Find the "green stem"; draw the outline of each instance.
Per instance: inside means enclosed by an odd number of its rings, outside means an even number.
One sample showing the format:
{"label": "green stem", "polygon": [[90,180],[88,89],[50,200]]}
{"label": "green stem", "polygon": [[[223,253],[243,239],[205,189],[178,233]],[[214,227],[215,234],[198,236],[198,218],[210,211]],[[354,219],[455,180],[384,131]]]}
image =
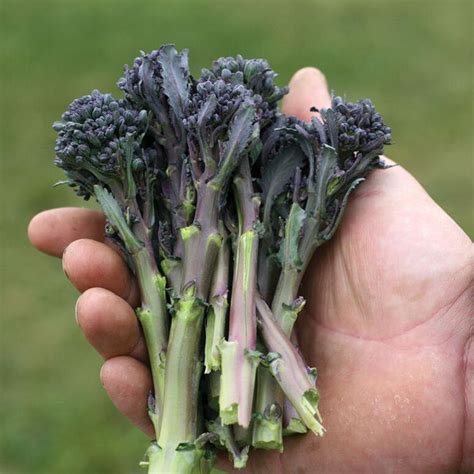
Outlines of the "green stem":
{"label": "green stem", "polygon": [[258,217],[259,201],[254,197],[248,159],[246,157],[241,164],[238,175],[234,179],[234,192],[239,218],[239,234],[237,245],[233,278],[229,320],[230,320],[228,341],[222,341],[220,346],[222,365],[222,373],[220,403],[220,416],[224,424],[230,424],[237,423],[244,428],[248,428],[251,420],[256,372],[260,359],[256,349],[256,315],[255,302],[259,237],[254,227]]}
{"label": "green stem", "polygon": [[215,263],[222,240],[217,228],[217,206],[218,192],[205,185],[200,191],[194,223],[181,229],[184,254],[182,280],[179,297],[175,304],[175,310],[170,331],[166,361],[164,398],[162,422],[158,444],[159,450],[149,457],[149,473],[188,474],[199,472],[206,451],[196,444],[199,433],[198,420],[198,394],[202,365],[200,358],[200,343],[205,307]]}
{"label": "green stem", "polygon": [[[303,272],[302,267],[304,263],[299,249],[301,229],[305,222],[307,216],[298,203],[293,203],[285,225],[285,235],[279,253],[279,257],[282,268],[272,301],[272,309],[275,319],[286,336],[290,337],[298,314],[304,304],[304,300],[297,296]],[[284,397],[276,382],[271,377],[268,372],[262,372],[259,382],[258,390],[260,394],[258,398],[258,419],[255,425],[253,440],[255,446],[272,448],[276,446],[281,446],[282,440],[282,417],[277,418],[269,414],[278,412],[282,414],[284,402]]]}
{"label": "green stem", "polygon": [[315,380],[314,369],[307,368],[300,354],[275,320],[268,305],[258,295],[256,301],[262,337],[272,357],[269,363],[270,369],[285,394],[294,407],[306,426],[318,435],[323,435],[324,429],[320,423],[321,419],[318,408],[319,394],[315,386]]}
{"label": "green stem", "polygon": [[141,324],[147,347],[154,388],[154,394],[155,402],[152,410],[150,406],[150,417],[154,425],[156,437],[160,433],[162,405],[164,393],[164,378],[167,339],[166,338],[167,330],[166,323],[167,319],[166,304],[166,280],[157,270],[153,259],[144,247],[137,253],[133,255],[133,259],[140,288],[142,304],[136,311],[137,316]]}
{"label": "green stem", "polygon": [[296,315],[292,308],[297,297],[302,275],[303,273],[291,267],[290,269],[284,269],[279,278],[271,306],[275,319],[278,321],[284,332],[288,337],[291,333],[296,319]]}
{"label": "green stem", "polygon": [[[94,190],[98,201],[111,225],[115,228],[133,261],[141,295],[142,305],[137,311],[137,316],[142,326],[148,350],[154,386],[154,407],[149,411],[154,427],[156,436],[158,437],[161,423],[162,402],[164,391],[164,362],[167,344],[167,317],[165,288],[166,284],[165,278],[160,274],[153,254],[149,237],[149,232],[139,215],[136,204],[133,206],[133,210],[139,220],[134,226],[134,231],[132,231],[124,216],[122,209],[114,196],[101,186],[95,185]],[[115,193],[121,196],[121,191],[117,189]],[[134,202],[131,196],[130,202]]]}
{"label": "green stem", "polygon": [[282,427],[282,417],[284,398],[283,392],[279,388],[278,384],[268,368],[262,365],[257,368],[257,392],[255,404],[256,415],[253,426],[252,445],[257,448],[283,450]]}
{"label": "green stem", "polygon": [[208,297],[216,260],[222,241],[222,236],[219,232],[218,227],[218,206],[219,192],[204,183],[199,193],[194,223],[181,229],[181,236],[183,241],[184,251],[182,278],[182,292],[188,284],[196,284],[197,296],[206,301]]}
{"label": "green stem", "polygon": [[182,275],[182,262],[180,257],[171,256],[173,257],[166,257],[161,260],[161,268],[163,273],[166,278],[167,283],[168,287],[172,290],[173,295],[178,295],[181,287]]}
{"label": "green stem", "polygon": [[222,244],[219,250],[216,267],[211,285],[209,304],[210,304],[207,317],[206,328],[205,357],[205,373],[208,374],[212,371],[218,371],[221,367],[221,355],[218,347],[225,334],[225,329],[227,320],[229,272],[230,248],[225,232],[223,224],[220,228],[220,232],[223,238]]}
{"label": "green stem", "polygon": [[219,345],[224,337],[226,324],[228,303],[227,302],[227,296],[223,296],[215,297],[214,295],[211,299],[207,317],[205,349],[205,373],[208,374],[214,371],[220,370],[221,364],[221,357],[219,349]]}
{"label": "green stem", "polygon": [[[257,381],[257,397],[256,410],[258,414],[254,425],[253,440],[253,446],[266,449],[280,449],[282,445],[282,415],[285,397],[277,382],[268,369],[262,369]],[[290,337],[298,314],[304,304],[304,299],[296,298],[301,280],[301,272],[293,268],[287,268],[281,273],[274,296],[272,304],[273,315],[286,336]],[[280,416],[276,417],[277,412]]]}
{"label": "green stem", "polygon": [[149,473],[190,474],[195,472],[199,465],[203,454],[202,450],[193,445],[197,438],[198,394],[202,366],[199,356],[199,346],[205,306],[202,301],[196,296],[194,287],[188,287],[184,295],[175,305],[175,313],[172,322],[166,360],[164,400],[164,407],[160,435],[158,439],[159,452],[150,460]]}

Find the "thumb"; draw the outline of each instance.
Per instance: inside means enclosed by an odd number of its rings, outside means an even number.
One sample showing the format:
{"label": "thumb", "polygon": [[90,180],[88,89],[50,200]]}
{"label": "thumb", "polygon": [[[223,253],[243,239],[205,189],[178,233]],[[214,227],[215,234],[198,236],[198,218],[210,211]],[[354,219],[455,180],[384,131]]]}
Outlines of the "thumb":
{"label": "thumb", "polygon": [[318,109],[325,108],[329,108],[331,104],[331,98],[328,89],[326,78],[319,69],[312,67],[306,67],[297,71],[290,80],[289,87],[289,93],[284,97],[283,102],[282,109],[285,114],[294,116],[304,121],[310,121],[312,117],[319,115],[315,112],[311,112],[312,106]]}

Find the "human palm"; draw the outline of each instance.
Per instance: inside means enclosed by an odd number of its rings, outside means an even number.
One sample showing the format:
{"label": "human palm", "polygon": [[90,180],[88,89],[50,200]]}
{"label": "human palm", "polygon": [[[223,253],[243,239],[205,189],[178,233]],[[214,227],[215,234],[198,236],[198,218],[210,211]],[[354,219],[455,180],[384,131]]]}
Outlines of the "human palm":
{"label": "human palm", "polygon": [[[474,312],[472,279],[473,263],[472,243],[459,227],[434,203],[415,180],[399,166],[375,172],[354,194],[338,233],[331,242],[320,248],[306,275],[302,289],[308,303],[296,326],[300,346],[309,364],[319,367],[318,386],[322,395],[320,408],[327,431],[323,439],[308,435],[285,438],[285,453],[257,451],[250,458],[246,473],[312,473],[377,472],[415,473],[470,472],[474,467]],[[154,434],[146,413],[146,396],[151,386],[144,343],[132,308],[138,303],[138,291],[117,251],[103,242],[103,217],[99,212],[80,209],[59,209],[39,214],[30,225],[30,238],[39,249],[54,255],[62,255],[66,274],[82,293],[76,308],[77,319],[88,340],[107,359],[101,371],[102,382],[117,408],[148,434]],[[290,93],[284,104],[286,112],[307,120],[310,106],[327,107],[329,99],[323,76],[315,70],[307,68],[297,73],[290,84]]]}

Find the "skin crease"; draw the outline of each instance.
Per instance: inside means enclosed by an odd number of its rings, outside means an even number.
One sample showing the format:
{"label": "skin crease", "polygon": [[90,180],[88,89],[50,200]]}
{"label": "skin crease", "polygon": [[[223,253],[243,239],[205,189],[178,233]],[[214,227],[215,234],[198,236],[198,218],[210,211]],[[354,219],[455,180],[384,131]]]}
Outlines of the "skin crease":
{"label": "skin crease", "polygon": [[[244,473],[261,474],[266,472],[299,474],[360,472],[365,473],[439,473],[472,472],[474,465],[474,290],[473,282],[474,254],[471,240],[430,198],[415,180],[399,166],[376,171],[354,193],[340,228],[333,240],[318,250],[306,274],[302,290],[308,304],[296,324],[300,347],[308,363],[318,368],[318,386],[322,396],[320,406],[327,434],[321,438],[309,435],[285,438],[285,453],[253,452]],[[114,250],[103,241],[103,221],[99,212],[80,209],[58,209],[41,213],[32,220],[29,229],[30,240],[39,249],[51,255],[61,256],[65,248],[64,267],[69,279],[83,293],[76,307],[76,317],[87,339],[107,359],[101,371],[102,383],[117,408],[141,429],[152,436],[151,426],[146,414],[146,397],[151,384],[146,362],[146,351],[132,308],[138,303],[136,286]],[[307,121],[311,115],[310,106],[323,107],[330,105],[324,76],[315,68],[304,68],[296,73],[290,83],[290,92],[284,101],[284,111]],[[219,466],[231,470],[225,459]]]}

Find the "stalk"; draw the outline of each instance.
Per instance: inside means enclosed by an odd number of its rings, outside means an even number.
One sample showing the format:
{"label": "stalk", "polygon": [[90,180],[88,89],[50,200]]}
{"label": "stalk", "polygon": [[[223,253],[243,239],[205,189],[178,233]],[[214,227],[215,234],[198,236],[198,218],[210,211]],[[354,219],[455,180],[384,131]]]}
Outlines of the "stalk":
{"label": "stalk", "polygon": [[[97,184],[94,188],[96,197],[109,221],[119,234],[123,243],[133,262],[136,276],[139,284],[142,304],[136,311],[137,316],[141,324],[146,341],[154,387],[154,401],[149,410],[149,414],[154,426],[156,437],[160,432],[162,408],[164,392],[164,377],[167,340],[167,322],[166,295],[165,291],[166,281],[159,271],[153,254],[149,237],[149,231],[141,218],[134,226],[135,234],[126,221],[121,208],[114,196]],[[139,213],[135,208],[135,214]]]}
{"label": "stalk", "polygon": [[[197,444],[197,385],[189,375],[200,373],[196,366],[195,362],[199,355],[199,340],[203,324],[204,305],[208,298],[216,260],[222,240],[218,225],[219,206],[222,199],[222,193],[238,163],[238,159],[248,145],[252,133],[255,114],[255,108],[248,104],[238,109],[229,126],[228,137],[216,172],[217,161],[208,152],[207,142],[203,140],[200,151],[204,164],[204,172],[200,173],[198,155],[191,158],[197,192],[196,210],[193,223],[181,229],[181,235],[183,242],[182,283],[179,297],[175,305],[176,314],[172,322],[169,342],[170,352],[167,360],[162,429],[158,444],[160,451],[155,455],[156,461],[150,463],[150,467],[158,466],[154,472],[179,473],[190,473],[200,468],[203,459],[202,450]],[[201,137],[206,125],[208,108],[199,111],[199,132],[197,136]],[[180,408],[177,404],[178,394],[186,394],[187,406],[185,417],[177,413]],[[212,100],[215,108],[215,96],[211,95],[208,105],[212,108]],[[190,349],[183,350],[182,344],[191,341]],[[182,372],[188,374],[188,378],[181,377]],[[186,446],[186,457],[182,452]]]}
{"label": "stalk", "polygon": [[[266,449],[281,449],[283,445],[282,435],[286,435],[296,433],[304,433],[307,431],[304,424],[289,401],[285,399],[284,394],[272,373],[268,368],[261,366],[259,370],[257,381],[257,391],[256,408],[257,416],[254,425],[252,444],[254,447]],[[288,317],[288,322],[297,317],[296,315]]]}
{"label": "stalk", "polygon": [[219,371],[221,367],[221,355],[218,347],[225,335],[228,305],[228,289],[229,273],[230,247],[223,224],[221,224],[219,229],[223,239],[217,259],[217,263],[211,286],[209,302],[209,308],[207,316],[205,351],[205,373],[209,374],[213,371]]}
{"label": "stalk", "polygon": [[206,321],[205,350],[204,358],[205,368],[205,374],[207,374],[208,398],[208,404],[214,410],[219,412],[219,402],[221,367],[221,356],[219,348],[219,344],[224,338],[227,319],[228,303],[228,290],[230,254],[230,246],[223,223],[220,223],[219,229],[223,238],[217,259],[217,263],[211,286],[208,311]]}
{"label": "stalk", "polygon": [[[294,430],[298,433],[303,432],[301,428],[302,422],[295,411],[291,412],[291,422],[285,422],[285,430],[282,430],[282,416],[286,407],[291,406],[286,399],[277,381],[268,368],[261,366],[259,370],[257,382],[257,391],[256,408],[257,416],[254,425],[252,444],[254,447],[266,449],[283,449],[283,443],[282,434],[288,434]],[[274,317],[283,332],[289,339],[292,334],[293,325],[305,303],[303,298],[296,298],[290,305],[281,301],[291,301],[292,292],[284,290],[292,287],[288,286],[275,293],[274,304],[278,309],[280,318]],[[286,408],[287,414],[290,409]]]}
{"label": "stalk", "polygon": [[256,371],[260,359],[256,347],[256,317],[255,302],[257,273],[258,245],[259,237],[254,227],[257,221],[259,203],[253,194],[249,163],[247,156],[241,163],[238,174],[234,179],[234,192],[239,220],[239,233],[237,243],[231,298],[229,335],[228,339],[221,342],[220,347],[222,362],[222,373],[220,399],[220,416],[223,424],[232,424],[237,423],[244,428],[248,428],[251,420]]}
{"label": "stalk", "polygon": [[164,277],[160,275],[151,255],[143,248],[139,253],[133,256],[137,278],[140,287],[142,306],[136,309],[136,313],[142,328],[146,343],[152,376],[154,391],[154,403],[149,408],[149,415],[154,425],[155,435],[159,435],[161,424],[162,403],[164,395],[166,348],[166,339],[163,339],[162,334],[166,334],[167,330],[163,323],[167,321],[166,300],[166,282]]}
{"label": "stalk", "polygon": [[[284,398],[283,409],[283,436],[287,436],[295,434],[303,434],[307,432],[307,428],[294,407],[287,398],[283,397]],[[297,348],[297,350],[300,354],[298,341],[296,333],[293,331],[290,336],[291,343]],[[279,392],[282,393],[282,391],[278,388]]]}
{"label": "stalk", "polygon": [[314,385],[315,379],[313,370],[306,367],[301,356],[274,318],[269,307],[261,297],[257,296],[256,303],[262,336],[266,345],[270,352],[268,359],[270,369],[288,399],[306,426],[316,434],[321,436],[325,430],[320,423],[321,419],[318,408],[319,394]]}
{"label": "stalk", "polygon": [[282,425],[282,420],[283,406],[278,385],[275,379],[267,367],[260,365],[257,370],[257,392],[255,406],[256,415],[254,422],[252,438],[252,446],[264,449],[276,449],[283,452]]}
{"label": "stalk", "polygon": [[220,192],[208,184],[203,184],[198,194],[198,199],[195,216],[193,224],[181,229],[181,236],[183,240],[184,252],[183,264],[182,285],[181,292],[187,285],[195,281],[197,296],[206,301],[208,297],[216,260],[222,241],[222,236],[218,229],[218,200]]}
{"label": "stalk", "polygon": [[271,306],[272,312],[275,318],[278,322],[284,333],[289,337],[291,334],[298,314],[304,304],[304,300],[297,298],[302,276],[303,273],[294,268],[284,268],[279,279]]}
{"label": "stalk", "polygon": [[[330,172],[336,161],[336,156],[333,149],[326,146],[323,150],[323,158],[319,165],[316,181],[309,186],[306,210],[302,210],[295,201],[292,206],[285,229],[285,247],[282,253],[282,272],[278,281],[272,303],[272,312],[277,322],[286,336],[290,338],[298,314],[304,305],[304,300],[297,296],[302,277],[317,247],[332,237],[342,217],[350,193],[361,181],[356,179],[348,188],[343,196],[339,212],[322,237],[318,238],[321,233],[320,229],[322,217],[325,211],[328,179]],[[275,419],[272,424],[271,420],[263,415],[264,411],[275,405],[283,408],[284,418],[284,427],[283,434],[305,433],[306,428],[296,409],[284,396],[275,379],[267,372],[263,374],[260,382],[262,386],[261,404],[256,408],[261,415],[255,424],[253,444],[260,447],[271,446],[281,440],[280,436],[275,427],[279,422]],[[304,236],[300,239],[301,230]]]}
{"label": "stalk", "polygon": [[[291,208],[285,228],[285,237],[279,253],[282,269],[272,300],[272,312],[275,319],[286,336],[290,337],[298,314],[304,306],[304,299],[297,297],[302,275],[301,267],[302,263],[298,251],[299,235],[304,215],[304,211],[300,208],[298,204],[294,203]],[[259,375],[258,384],[258,393],[256,410],[258,414],[254,427],[253,438],[253,446],[268,449],[280,448],[283,442],[282,437],[282,416],[285,402],[285,398],[283,393],[269,370],[262,369]]]}
{"label": "stalk", "polygon": [[198,392],[202,366],[199,355],[199,346],[205,306],[200,298],[196,297],[196,288],[190,285],[175,306],[175,314],[172,321],[166,364],[166,379],[162,425],[158,442],[159,450],[153,455],[149,457],[149,474],[162,473],[194,473],[205,452],[193,444],[197,438]]}
{"label": "stalk", "polygon": [[184,245],[183,278],[180,297],[175,303],[167,351],[163,413],[162,423],[157,445],[158,449],[148,454],[149,466],[149,474],[165,473],[170,474],[191,474],[204,472],[206,451],[198,442],[198,392],[202,366],[200,358],[200,342],[205,310],[205,303],[207,299],[212,275],[222,238],[217,229],[217,204],[218,192],[205,184],[200,190],[194,223],[180,230]]}

